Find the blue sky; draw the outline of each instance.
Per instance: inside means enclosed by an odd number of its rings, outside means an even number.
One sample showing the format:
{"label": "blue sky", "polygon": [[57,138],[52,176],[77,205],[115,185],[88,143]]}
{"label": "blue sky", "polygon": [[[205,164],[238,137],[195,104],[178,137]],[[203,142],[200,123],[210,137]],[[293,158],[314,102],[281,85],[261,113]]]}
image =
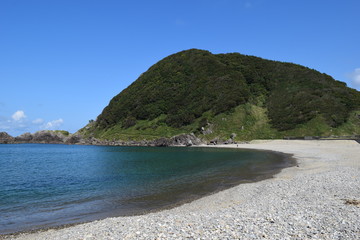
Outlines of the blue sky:
{"label": "blue sky", "polygon": [[359,16],[360,0],[304,0],[300,1],[278,0],[177,0],[158,1],[71,0],[0,0],[0,131],[6,131],[15,136],[27,132],[33,132],[44,129],[62,129],[74,132],[88,123],[89,119],[95,119],[112,98],[135,80],[152,65],[166,56],[185,49],[196,48],[208,50],[214,53],[237,52],[269,59],[297,63],[331,75],[336,79],[346,82],[350,87],[360,90],[360,20]]}

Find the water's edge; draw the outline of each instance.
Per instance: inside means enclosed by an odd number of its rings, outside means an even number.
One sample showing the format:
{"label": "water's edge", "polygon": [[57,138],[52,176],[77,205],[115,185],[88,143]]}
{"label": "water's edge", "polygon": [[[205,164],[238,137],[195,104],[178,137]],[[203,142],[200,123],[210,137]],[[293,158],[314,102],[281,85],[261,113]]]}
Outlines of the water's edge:
{"label": "water's edge", "polygon": [[[110,217],[118,217],[133,216],[146,215],[146,214],[158,212],[175,208],[180,206],[202,198],[218,193],[224,190],[232,188],[241,184],[258,182],[264,180],[273,178],[276,175],[280,173],[283,169],[291,167],[297,166],[297,159],[291,154],[275,151],[268,150],[248,149],[242,148],[242,150],[246,150],[264,152],[268,152],[277,155],[282,159],[284,164],[279,168],[270,171],[260,176],[256,176],[255,179],[249,180],[239,180],[231,184],[225,186],[220,184],[215,190],[202,195],[189,195],[175,202],[171,202],[165,206],[159,207],[155,209],[139,211],[135,213],[131,214],[121,214],[114,216],[107,216],[94,220],[80,222],[67,224],[63,224],[56,226],[46,226],[30,230],[21,231],[13,233],[1,234],[0,232],[0,239],[6,239],[18,236],[19,235],[40,232],[42,232],[53,229],[51,230],[61,229],[90,222],[98,221]],[[227,147],[222,149],[228,149]],[[231,149],[236,149],[235,147]]]}

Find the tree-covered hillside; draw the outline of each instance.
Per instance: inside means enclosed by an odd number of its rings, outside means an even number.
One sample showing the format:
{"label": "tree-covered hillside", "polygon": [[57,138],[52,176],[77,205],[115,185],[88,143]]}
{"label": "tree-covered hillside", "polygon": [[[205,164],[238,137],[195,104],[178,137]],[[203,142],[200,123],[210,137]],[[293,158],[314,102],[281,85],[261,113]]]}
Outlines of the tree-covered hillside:
{"label": "tree-covered hillside", "polygon": [[[216,120],[218,116],[226,116],[231,118],[237,114],[239,109],[254,108],[261,109],[262,113],[258,120],[264,124],[269,131],[264,131],[264,137],[274,136],[279,137],[302,127],[312,121],[321,120],[322,124],[332,129],[346,124],[351,114],[360,109],[360,92],[347,87],[345,83],[338,81],[327,75],[299,65],[267,60],[256,57],[243,55],[238,53],[222,54],[215,54],[202,50],[192,49],[174,54],[165,58],[154,65],[127,88],[113,98],[94,123],[89,125],[86,132],[99,137],[120,137],[130,131],[132,135],[140,135],[148,128],[162,128],[158,136],[187,131],[196,131],[201,135],[201,128],[212,126],[212,133],[218,129],[222,123]],[[252,114],[242,111],[242,122],[238,122],[239,135],[249,120],[245,120],[244,116]],[[253,137],[261,138],[261,132],[257,132]],[[270,131],[270,136],[265,134]]]}

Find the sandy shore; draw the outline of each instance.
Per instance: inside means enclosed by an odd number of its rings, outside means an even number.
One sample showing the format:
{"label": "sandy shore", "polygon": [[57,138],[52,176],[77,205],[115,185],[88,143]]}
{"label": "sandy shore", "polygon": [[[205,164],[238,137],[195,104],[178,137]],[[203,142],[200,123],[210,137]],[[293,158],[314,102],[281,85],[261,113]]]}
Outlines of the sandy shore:
{"label": "sandy shore", "polygon": [[[273,178],[253,183],[243,184],[200,199],[173,209],[140,216],[111,218],[61,229],[18,235],[15,239],[360,239],[360,203],[360,175],[360,144],[351,140],[327,141],[268,140],[270,141],[254,141],[249,144],[239,144],[238,148],[261,149],[278,151],[293,154],[298,161],[298,166],[284,169]],[[237,147],[236,145],[215,146],[218,147]]]}

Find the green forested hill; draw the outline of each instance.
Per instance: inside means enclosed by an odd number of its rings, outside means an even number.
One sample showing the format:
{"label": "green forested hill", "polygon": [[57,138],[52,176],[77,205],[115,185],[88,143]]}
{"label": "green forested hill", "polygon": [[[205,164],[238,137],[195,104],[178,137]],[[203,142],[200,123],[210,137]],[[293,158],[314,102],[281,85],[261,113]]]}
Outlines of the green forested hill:
{"label": "green forested hill", "polygon": [[194,132],[199,136],[207,139],[215,137],[225,137],[234,132],[238,139],[245,139],[279,137],[291,135],[343,135],[360,134],[360,123],[358,118],[360,107],[360,92],[347,87],[345,83],[338,81],[327,75],[299,65],[267,60],[256,57],[243,55],[238,53],[220,54],[215,54],[202,50],[192,49],[168,56],[154,65],[127,88],[113,98],[96,120],[83,129],[82,133],[100,138],[117,139],[134,139],[168,137],[181,133]]}

